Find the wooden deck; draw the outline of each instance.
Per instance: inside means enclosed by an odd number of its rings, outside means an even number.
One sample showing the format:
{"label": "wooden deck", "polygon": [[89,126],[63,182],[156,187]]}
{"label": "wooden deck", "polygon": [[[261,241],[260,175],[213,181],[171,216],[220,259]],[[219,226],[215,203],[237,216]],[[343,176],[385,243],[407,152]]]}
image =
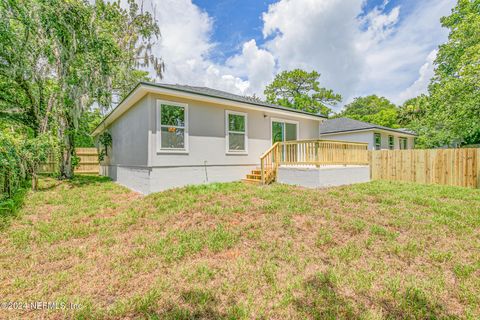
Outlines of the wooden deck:
{"label": "wooden deck", "polygon": [[342,141],[324,140],[302,140],[298,141],[294,141],[278,142],[273,145],[260,157],[260,167],[250,173],[243,181],[250,183],[265,184],[269,184],[276,180],[278,168],[282,165],[311,165],[315,166],[342,165],[365,165],[369,164],[369,159],[368,144],[364,143],[355,143]]}

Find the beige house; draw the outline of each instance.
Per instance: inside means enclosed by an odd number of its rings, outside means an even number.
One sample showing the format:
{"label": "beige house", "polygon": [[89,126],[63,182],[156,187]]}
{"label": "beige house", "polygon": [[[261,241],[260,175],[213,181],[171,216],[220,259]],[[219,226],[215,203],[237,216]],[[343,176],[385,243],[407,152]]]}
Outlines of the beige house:
{"label": "beige house", "polygon": [[394,129],[369,123],[347,118],[338,118],[334,119],[330,119],[323,122],[320,127],[320,139],[334,140],[365,143],[367,142],[370,150],[392,149],[413,149],[416,135],[413,133],[403,129]]}
{"label": "beige house", "polygon": [[261,155],[277,141],[319,139],[319,128],[325,117],[262,102],[250,98],[202,87],[146,83],[140,83],[102,122],[93,132],[94,137],[106,130],[112,135],[112,146],[108,151],[108,156],[101,165],[101,173],[130,188],[145,194],[185,185],[240,180],[259,165]]}

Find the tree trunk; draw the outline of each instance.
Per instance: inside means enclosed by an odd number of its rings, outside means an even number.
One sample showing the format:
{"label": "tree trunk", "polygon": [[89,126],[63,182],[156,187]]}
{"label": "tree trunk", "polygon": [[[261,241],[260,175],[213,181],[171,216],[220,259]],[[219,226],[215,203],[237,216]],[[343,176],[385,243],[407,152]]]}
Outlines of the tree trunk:
{"label": "tree trunk", "polygon": [[35,171],[33,172],[32,173],[32,190],[35,191],[37,190],[38,182],[38,178]]}
{"label": "tree trunk", "polygon": [[72,160],[75,153],[74,139],[72,131],[69,127],[67,121],[62,121],[60,132],[60,137],[64,136],[63,137],[64,143],[61,149],[60,174],[60,179],[72,179],[74,175],[73,166]]}

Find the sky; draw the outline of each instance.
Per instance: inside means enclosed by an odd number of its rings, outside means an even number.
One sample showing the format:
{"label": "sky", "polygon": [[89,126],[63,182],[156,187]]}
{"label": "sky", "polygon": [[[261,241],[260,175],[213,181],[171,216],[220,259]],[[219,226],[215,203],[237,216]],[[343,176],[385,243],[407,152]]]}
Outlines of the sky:
{"label": "sky", "polygon": [[206,86],[238,94],[263,96],[263,91],[278,72],[300,68],[310,71],[315,70],[321,74],[320,85],[343,95],[343,102],[336,107],[336,111],[356,97],[374,94],[384,96],[398,104],[425,92],[434,69],[434,62],[438,46],[447,40],[448,31],[440,26],[440,18],[449,14],[456,0],[239,0],[145,0],[144,8],[154,13],[161,30],[161,37],[154,47],[154,53],[164,59],[166,68],[163,79],[157,79],[158,82]]}

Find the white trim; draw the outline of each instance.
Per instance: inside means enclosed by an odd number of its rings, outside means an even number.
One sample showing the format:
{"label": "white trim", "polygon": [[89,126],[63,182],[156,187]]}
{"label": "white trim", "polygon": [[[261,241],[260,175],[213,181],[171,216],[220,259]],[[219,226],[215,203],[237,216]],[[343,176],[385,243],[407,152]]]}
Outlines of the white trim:
{"label": "white trim", "polygon": [[140,84],[136,89],[131,92],[127,98],[118,105],[103,121],[94,131],[91,135],[96,136],[117,119],[145,95],[149,93],[157,94],[177,98],[182,98],[221,105],[231,107],[235,107],[250,110],[255,110],[274,114],[311,120],[322,121],[326,119],[318,116],[299,113],[297,112],[266,107],[219,98],[203,96],[198,94],[183,92],[177,90],[162,88],[144,84]]}
{"label": "white trim", "polygon": [[[156,153],[189,153],[189,129],[188,104],[171,101],[166,100],[156,99]],[[184,148],[162,148],[161,143],[161,104],[176,106],[184,108],[184,127],[176,126],[167,126],[163,125],[163,127],[171,127],[184,129]]]}
{"label": "white trim", "polygon": [[[296,130],[297,140],[299,140],[299,121],[291,120],[287,119],[275,118],[271,118],[270,125],[270,135],[271,145],[273,145],[273,133],[272,135],[273,122],[287,123],[296,124]],[[285,140],[285,129],[284,131],[284,135],[282,138],[284,142]]]}
{"label": "white trim", "polygon": [[[247,155],[248,153],[248,115],[247,113],[229,110],[225,110],[225,151],[227,155]],[[229,116],[230,114],[244,116],[245,120],[245,132],[230,131],[229,128]],[[244,135],[244,140],[245,150],[238,151],[232,150],[230,150],[229,145],[229,133],[245,134]]]}

